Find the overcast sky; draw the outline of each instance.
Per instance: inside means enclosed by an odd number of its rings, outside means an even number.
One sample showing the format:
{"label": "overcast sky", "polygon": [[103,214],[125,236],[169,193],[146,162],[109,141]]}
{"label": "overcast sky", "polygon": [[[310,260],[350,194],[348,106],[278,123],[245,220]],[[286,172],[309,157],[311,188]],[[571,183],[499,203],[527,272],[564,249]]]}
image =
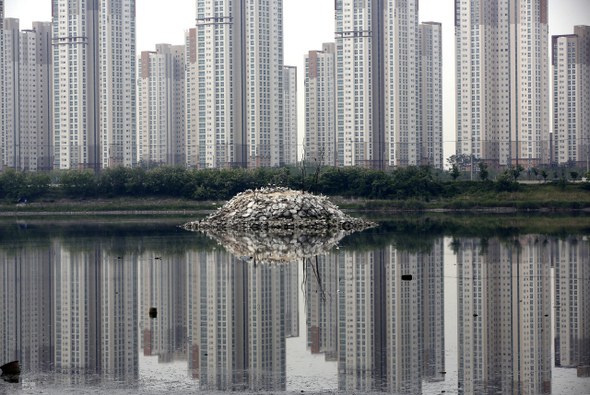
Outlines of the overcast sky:
{"label": "overcast sky", "polygon": [[[321,49],[321,43],[334,41],[334,0],[283,0],[284,8],[284,61],[286,65],[298,66],[299,75],[299,138],[303,138],[303,115],[304,109],[302,105],[303,87],[303,55],[310,50]],[[147,50],[154,50],[156,43],[182,44],[185,30],[195,26],[196,8],[196,0],[137,0],[137,53]],[[444,154],[445,158],[453,154],[455,149],[454,78],[453,69],[454,47],[454,0],[421,0],[420,5],[420,21],[432,21],[441,22],[443,30],[444,94]],[[550,35],[573,33],[573,25],[590,25],[590,0],[549,0],[549,13]],[[21,22],[21,29],[29,29],[33,21],[51,21],[51,0],[5,0],[5,16],[19,18]]]}

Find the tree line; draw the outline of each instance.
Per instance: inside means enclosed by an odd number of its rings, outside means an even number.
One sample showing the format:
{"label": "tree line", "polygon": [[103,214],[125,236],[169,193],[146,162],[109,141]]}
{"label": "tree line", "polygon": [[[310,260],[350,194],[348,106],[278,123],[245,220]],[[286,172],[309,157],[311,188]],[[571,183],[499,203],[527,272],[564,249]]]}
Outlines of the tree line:
{"label": "tree line", "polygon": [[523,177],[523,169],[519,167],[507,169],[498,175],[495,181],[490,180],[486,165],[481,163],[476,177],[479,181],[458,181],[466,176],[454,166],[448,171],[438,170],[427,165],[406,167],[394,170],[381,171],[359,167],[344,167],[290,166],[274,169],[267,168],[249,169],[240,168],[217,170],[188,170],[180,166],[164,166],[152,169],[121,167],[107,168],[97,174],[92,170],[82,170],[54,171],[49,174],[24,172],[8,169],[0,175],[0,199],[7,200],[26,198],[30,200],[49,194],[73,198],[144,196],[185,198],[199,201],[210,200],[227,200],[243,190],[267,186],[282,186],[318,194],[358,198],[403,200],[408,199],[428,200],[443,197],[452,197],[468,190],[472,192],[476,190],[515,191],[519,189],[518,179]]}

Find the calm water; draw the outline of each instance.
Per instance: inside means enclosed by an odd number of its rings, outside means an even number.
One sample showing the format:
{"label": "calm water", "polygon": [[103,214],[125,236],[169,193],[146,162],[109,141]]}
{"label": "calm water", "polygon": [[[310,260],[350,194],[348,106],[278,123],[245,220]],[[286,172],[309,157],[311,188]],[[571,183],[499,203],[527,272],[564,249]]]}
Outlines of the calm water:
{"label": "calm water", "polygon": [[[462,218],[395,219],[367,232],[320,238],[257,235],[202,235],[175,227],[187,219],[141,220],[0,221],[0,365],[18,359],[23,370],[18,383],[0,382],[0,393],[178,393],[235,391],[346,392],[509,394],[590,394],[590,336],[590,226],[583,225],[588,217],[555,219],[481,218],[459,227]],[[150,308],[156,308],[156,317],[150,317]]]}

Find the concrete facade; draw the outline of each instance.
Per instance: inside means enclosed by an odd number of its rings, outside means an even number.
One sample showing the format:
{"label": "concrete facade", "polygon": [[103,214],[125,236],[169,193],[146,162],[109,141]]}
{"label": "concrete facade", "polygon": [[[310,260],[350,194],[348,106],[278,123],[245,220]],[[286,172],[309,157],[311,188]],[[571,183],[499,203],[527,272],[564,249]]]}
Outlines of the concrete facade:
{"label": "concrete facade", "polygon": [[54,168],[59,169],[78,169],[91,168],[96,170],[119,165],[133,166],[137,163],[136,142],[136,100],[135,15],[135,0],[82,0],[75,2],[64,0],[54,0],[52,11],[53,23],[54,115],[53,119],[55,155]]}
{"label": "concrete facade", "polygon": [[335,43],[324,43],[321,51],[310,51],[305,57],[305,132],[304,147],[305,159],[311,162],[318,159],[323,165],[335,166],[337,157],[336,142],[336,92]]}
{"label": "concrete facade", "polygon": [[518,164],[527,168],[550,162],[549,90],[547,0],[472,1],[455,0],[456,74],[456,153],[475,157],[498,169]]}
{"label": "concrete facade", "polygon": [[138,118],[138,163],[149,167],[153,165],[184,165],[185,159],[184,143],[185,139],[184,127],[185,97],[184,87],[185,87],[184,61],[185,49],[183,45],[177,46],[172,46],[168,44],[157,44],[155,52],[143,51],[139,59],[138,92],[139,113]]}
{"label": "concrete facade", "polygon": [[552,161],[558,164],[563,165],[570,163],[580,167],[587,168],[590,160],[590,26],[576,26],[572,35],[552,36],[553,93],[553,122]]}
{"label": "concrete facade", "polygon": [[19,31],[19,19],[7,18],[4,23],[2,61],[2,89],[4,97],[2,120],[2,134],[1,138],[2,152],[0,169],[5,167],[30,171],[49,171],[51,160],[51,130],[50,119],[52,111],[51,94],[52,89],[51,82],[52,75],[51,62],[51,25],[46,22],[34,22],[31,30]]}
{"label": "concrete facade", "polygon": [[442,112],[440,108],[442,100],[441,24],[429,22],[423,25],[418,24],[419,12],[418,1],[388,2],[382,0],[356,1],[338,0],[336,4],[336,111],[337,166],[361,166],[377,169],[395,168],[423,164],[442,166]]}
{"label": "concrete facade", "polygon": [[270,167],[282,166],[286,163],[283,128],[283,47],[282,24],[282,0],[272,0],[264,4],[253,0],[244,1],[223,0],[215,3],[199,0],[197,4],[197,26],[186,33],[187,107],[187,164],[189,168]]}

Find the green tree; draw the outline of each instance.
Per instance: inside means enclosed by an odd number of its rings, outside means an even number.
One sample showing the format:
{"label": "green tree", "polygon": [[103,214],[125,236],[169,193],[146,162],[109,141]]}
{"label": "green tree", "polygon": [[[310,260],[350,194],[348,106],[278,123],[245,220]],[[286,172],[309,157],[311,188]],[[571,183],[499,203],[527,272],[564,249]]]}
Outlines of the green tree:
{"label": "green tree", "polygon": [[535,167],[532,167],[531,170],[533,173],[536,181],[538,179],[539,171],[539,169]]}
{"label": "green tree", "polygon": [[488,179],[489,175],[488,166],[487,164],[483,162],[479,162],[478,165],[479,169],[478,176],[481,180],[481,181],[485,181]]}
{"label": "green tree", "polygon": [[90,169],[80,171],[78,170],[69,170],[61,174],[59,180],[59,187],[65,195],[79,197],[88,197],[95,196],[97,191],[97,184],[94,171]]}
{"label": "green tree", "polygon": [[569,172],[571,179],[575,181],[577,178],[579,174],[578,171],[574,170],[570,170]]}
{"label": "green tree", "polygon": [[127,185],[133,178],[133,169],[119,165],[119,166],[111,168],[107,168],[103,170],[100,176],[98,185],[99,194],[110,197],[125,196],[128,190]]}
{"label": "green tree", "polygon": [[461,175],[461,172],[456,164],[453,164],[451,170],[449,174],[455,182]]}
{"label": "green tree", "polygon": [[51,182],[51,178],[47,175],[43,173],[21,172],[11,168],[10,168],[0,175],[0,198],[17,199],[24,197],[30,199],[39,196],[47,191]]}
{"label": "green tree", "polygon": [[497,192],[502,192],[504,191],[509,192],[517,191],[519,188],[519,184],[515,181],[513,181],[514,176],[511,169],[505,169],[498,177],[496,182],[494,186]]}
{"label": "green tree", "polygon": [[524,167],[521,165],[519,164],[515,166],[510,166],[508,173],[515,182],[519,177],[522,172],[523,170],[524,172]]}
{"label": "green tree", "polygon": [[0,198],[18,199],[26,194],[27,183],[26,176],[24,172],[19,172],[12,168],[8,168],[5,172],[0,175]]}
{"label": "green tree", "polygon": [[48,174],[42,173],[35,173],[28,172],[26,175],[26,180],[27,184],[26,191],[26,196],[29,198],[33,198],[42,195],[47,192],[51,183],[51,178]]}
{"label": "green tree", "polygon": [[543,179],[545,183],[546,181],[546,180],[549,174],[548,173],[545,169],[542,169],[541,172],[541,176]]}

